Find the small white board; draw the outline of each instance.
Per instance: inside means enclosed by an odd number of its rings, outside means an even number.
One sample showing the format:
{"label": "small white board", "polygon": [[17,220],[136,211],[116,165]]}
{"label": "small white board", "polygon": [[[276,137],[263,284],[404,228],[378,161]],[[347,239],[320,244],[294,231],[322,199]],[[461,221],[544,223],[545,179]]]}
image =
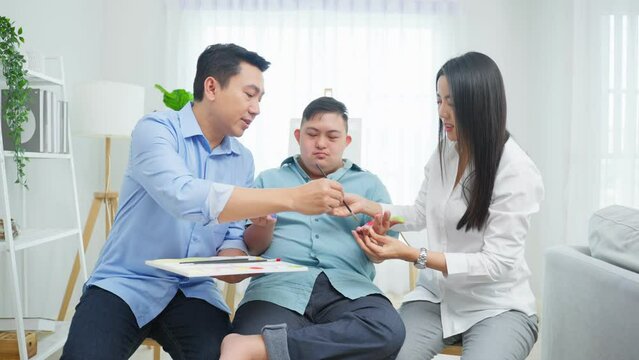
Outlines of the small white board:
{"label": "small white board", "polygon": [[268,259],[260,257],[248,256],[217,256],[213,257],[206,257],[171,259],[165,259],[147,260],[144,264],[187,277],[207,277],[229,275],[252,274],[307,271],[307,267],[286,262],[275,259]]}

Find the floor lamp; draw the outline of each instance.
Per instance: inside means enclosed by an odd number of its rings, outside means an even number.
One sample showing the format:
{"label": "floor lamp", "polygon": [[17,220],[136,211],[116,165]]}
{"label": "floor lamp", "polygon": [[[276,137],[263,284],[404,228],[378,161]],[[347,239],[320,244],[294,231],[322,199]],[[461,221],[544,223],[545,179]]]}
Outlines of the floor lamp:
{"label": "floor lamp", "polygon": [[[102,204],[105,208],[105,229],[107,238],[111,229],[118,204],[118,193],[110,190],[111,154],[111,138],[128,138],[136,121],[144,114],[144,88],[139,86],[108,81],[98,81],[83,84],[75,88],[74,97],[72,103],[76,110],[74,114],[78,121],[74,130],[77,135],[105,138],[105,178],[103,191],[95,192],[83,231],[83,244],[85,252],[88,247]],[[74,263],[67,285],[65,293],[58,317],[59,322],[65,319],[69,304],[77,279],[79,271],[79,258],[77,254]]]}

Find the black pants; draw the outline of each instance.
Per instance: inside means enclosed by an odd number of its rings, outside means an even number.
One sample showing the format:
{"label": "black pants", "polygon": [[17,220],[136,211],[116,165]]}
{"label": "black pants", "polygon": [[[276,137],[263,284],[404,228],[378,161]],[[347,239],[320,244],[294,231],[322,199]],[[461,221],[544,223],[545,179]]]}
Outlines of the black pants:
{"label": "black pants", "polygon": [[380,295],[370,295],[354,300],[346,298],[333,288],[325,274],[321,273],[316,280],[309,303],[303,315],[266,301],[252,301],[243,305],[238,309],[233,322],[234,332],[246,335],[260,333],[263,326],[283,323],[287,324],[286,337],[290,359],[298,360],[327,359],[359,359],[363,360],[394,359],[403,343],[405,335],[404,325],[397,311],[387,299]]}
{"label": "black pants", "polygon": [[150,337],[158,341],[173,359],[218,359],[220,354],[220,343],[230,330],[229,318],[227,313],[200,299],[187,298],[180,290],[162,312],[153,320],[141,328],[137,324],[136,318],[128,305],[120,298],[111,292],[92,286],[83,294],[73,317],[67,341],[63,348],[62,360],[89,359],[98,359],[113,360],[128,359],[136,350],[145,338]]}

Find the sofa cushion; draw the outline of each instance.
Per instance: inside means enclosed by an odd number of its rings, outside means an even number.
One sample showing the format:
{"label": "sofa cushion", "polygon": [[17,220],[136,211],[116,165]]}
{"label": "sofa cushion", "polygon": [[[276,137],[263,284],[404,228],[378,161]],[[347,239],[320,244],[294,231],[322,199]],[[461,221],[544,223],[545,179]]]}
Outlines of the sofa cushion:
{"label": "sofa cushion", "polygon": [[639,210],[616,205],[597,210],[590,219],[589,228],[589,242],[592,256],[607,262],[632,271],[639,273]]}

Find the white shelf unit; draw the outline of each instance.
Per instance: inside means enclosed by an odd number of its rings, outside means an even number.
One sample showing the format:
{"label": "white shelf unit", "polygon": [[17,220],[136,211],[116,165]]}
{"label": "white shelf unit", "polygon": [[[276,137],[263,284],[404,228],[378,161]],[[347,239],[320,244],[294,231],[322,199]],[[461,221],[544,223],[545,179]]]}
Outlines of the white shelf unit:
{"label": "white shelf unit", "polygon": [[[74,250],[79,256],[81,272],[85,282],[87,278],[87,272],[83,246],[81,224],[78,201],[76,178],[71,140],[70,129],[67,129],[69,142],[69,154],[28,152],[24,154],[30,161],[29,166],[35,162],[50,161],[56,162],[56,166],[65,166],[69,168],[63,172],[70,177],[72,195],[73,211],[69,211],[69,216],[73,216],[71,228],[39,228],[30,224],[20,231],[15,238],[10,230],[11,219],[15,218],[13,210],[19,205],[11,202],[9,188],[9,178],[7,172],[7,163],[12,161],[13,151],[3,151],[3,156],[0,156],[0,181],[2,185],[0,196],[2,216],[5,226],[5,239],[0,241],[0,253],[8,254],[11,279],[11,289],[3,289],[1,293],[6,295],[13,294],[14,315],[18,334],[25,334],[24,327],[24,309],[26,305],[20,285],[20,279],[26,279],[25,273],[26,269],[19,269],[17,255],[25,250],[56,241],[75,240]],[[30,359],[45,359],[62,348],[66,340],[71,322],[60,319],[56,323],[56,331],[48,333],[38,333],[37,354]],[[44,88],[59,92],[61,100],[66,100],[65,94],[64,71],[62,58],[54,58],[58,68],[59,78],[32,71],[28,71],[29,86],[33,88]],[[26,219],[26,199],[29,195],[29,190],[21,189],[17,197],[22,206],[22,219]],[[18,341],[20,360],[28,360],[25,336],[18,336]],[[0,150],[5,148],[0,135]],[[59,275],[65,279],[70,274],[64,273]],[[27,179],[29,176],[29,167],[27,168]],[[46,197],[38,201],[47,201]],[[48,294],[42,294],[44,299]]]}

